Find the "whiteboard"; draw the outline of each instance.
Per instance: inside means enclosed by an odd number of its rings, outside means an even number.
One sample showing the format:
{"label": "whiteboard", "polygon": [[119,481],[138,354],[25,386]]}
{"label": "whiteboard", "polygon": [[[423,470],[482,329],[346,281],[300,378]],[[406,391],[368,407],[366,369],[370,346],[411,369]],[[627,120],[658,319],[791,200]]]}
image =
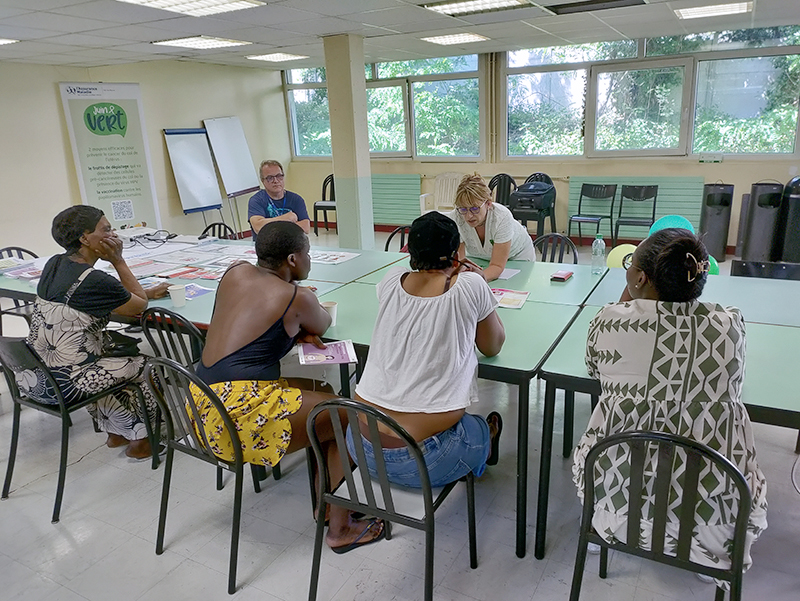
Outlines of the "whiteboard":
{"label": "whiteboard", "polygon": [[243,128],[239,118],[234,116],[210,119],[205,119],[204,123],[215,159],[226,193],[230,197],[257,190],[261,185],[249,149]]}
{"label": "whiteboard", "polygon": [[222,199],[215,169],[205,129],[164,129],[164,134],[171,163],[184,213],[188,213],[212,209],[221,209]]}

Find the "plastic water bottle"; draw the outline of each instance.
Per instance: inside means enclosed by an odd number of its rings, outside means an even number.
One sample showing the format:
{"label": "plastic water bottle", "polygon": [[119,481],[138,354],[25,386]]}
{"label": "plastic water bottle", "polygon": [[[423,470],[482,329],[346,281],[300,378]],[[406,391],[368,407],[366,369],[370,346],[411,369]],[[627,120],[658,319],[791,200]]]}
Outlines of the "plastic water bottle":
{"label": "plastic water bottle", "polygon": [[606,267],[605,250],[605,243],[601,234],[598,233],[592,244],[592,257],[591,270],[592,274],[599,275],[603,273]]}

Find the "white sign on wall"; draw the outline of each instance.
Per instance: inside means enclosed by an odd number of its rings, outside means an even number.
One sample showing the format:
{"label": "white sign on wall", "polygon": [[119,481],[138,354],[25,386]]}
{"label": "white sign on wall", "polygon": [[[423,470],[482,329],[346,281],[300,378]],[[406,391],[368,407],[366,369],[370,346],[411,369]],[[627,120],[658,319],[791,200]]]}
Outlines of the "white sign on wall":
{"label": "white sign on wall", "polygon": [[160,230],[161,224],[145,130],[139,85],[134,83],[60,83],[60,90],[83,203],[101,208],[114,227],[141,223]]}

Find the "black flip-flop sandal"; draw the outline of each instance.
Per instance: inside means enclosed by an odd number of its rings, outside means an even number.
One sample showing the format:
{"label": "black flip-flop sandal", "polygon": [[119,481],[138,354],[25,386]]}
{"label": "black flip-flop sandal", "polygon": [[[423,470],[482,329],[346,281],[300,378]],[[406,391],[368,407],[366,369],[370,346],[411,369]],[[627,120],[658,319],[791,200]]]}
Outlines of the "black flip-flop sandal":
{"label": "black flip-flop sandal", "polygon": [[503,421],[501,415],[497,412],[492,412],[487,415],[487,422],[496,417],[497,433],[491,441],[491,447],[489,456],[486,461],[486,465],[497,465],[499,458],[499,442],[503,427]]}
{"label": "black flip-flop sandal", "polygon": [[[331,547],[332,551],[337,554],[344,554],[356,548],[366,546],[384,539],[386,535],[386,530],[384,522],[381,520],[376,518],[371,520],[366,527],[352,543],[338,547]],[[377,525],[379,525],[381,529],[378,535],[374,538],[365,542],[360,541]]]}

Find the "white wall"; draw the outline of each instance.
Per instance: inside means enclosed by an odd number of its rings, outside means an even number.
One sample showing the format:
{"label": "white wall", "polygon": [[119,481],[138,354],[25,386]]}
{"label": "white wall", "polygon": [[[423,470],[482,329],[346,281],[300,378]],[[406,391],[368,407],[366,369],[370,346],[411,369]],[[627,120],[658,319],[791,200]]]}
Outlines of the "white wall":
{"label": "white wall", "polygon": [[[0,246],[21,245],[43,255],[59,251],[50,234],[51,219],[62,209],[81,202],[76,174],[58,87],[58,82],[77,81],[131,82],[140,84],[155,184],[163,228],[185,233],[199,233],[204,225],[199,213],[184,217],[161,130],[168,128],[200,127],[204,118],[237,116],[242,120],[255,168],[263,158],[274,158],[288,163],[290,156],[286,116],[279,72],[174,61],[155,61],[142,63],[87,69],[0,62],[0,169],[2,185],[0,196]],[[238,200],[245,230],[247,197]],[[218,213],[209,213],[210,220],[217,220]],[[226,221],[231,221],[226,207]]]}

